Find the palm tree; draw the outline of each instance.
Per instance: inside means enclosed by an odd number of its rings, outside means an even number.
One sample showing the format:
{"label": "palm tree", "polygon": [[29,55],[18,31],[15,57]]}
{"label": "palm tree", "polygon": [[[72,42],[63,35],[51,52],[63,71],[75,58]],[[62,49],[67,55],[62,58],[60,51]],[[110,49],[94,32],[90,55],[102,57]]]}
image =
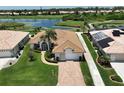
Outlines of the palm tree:
{"label": "palm tree", "polygon": [[57,39],[57,35],[55,31],[56,30],[50,29],[46,29],[45,34],[45,35],[40,38],[45,41],[45,39],[48,43],[48,49],[51,50],[52,44],[52,40],[56,40]]}
{"label": "palm tree", "polygon": [[88,23],[85,19],[81,24],[81,26],[80,27],[83,32],[84,33],[88,31]]}

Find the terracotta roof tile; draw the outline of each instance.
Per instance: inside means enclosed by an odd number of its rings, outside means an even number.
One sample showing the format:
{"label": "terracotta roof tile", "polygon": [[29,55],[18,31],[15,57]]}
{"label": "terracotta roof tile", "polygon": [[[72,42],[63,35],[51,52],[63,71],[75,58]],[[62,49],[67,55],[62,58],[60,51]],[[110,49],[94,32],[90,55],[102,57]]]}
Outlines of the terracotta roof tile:
{"label": "terracotta roof tile", "polygon": [[[54,46],[53,52],[63,52],[63,49],[68,48],[66,47],[74,48],[75,52],[84,52],[84,49],[81,44],[78,38],[78,37],[75,32],[67,30],[63,30],[57,29],[55,31],[57,34],[57,40],[52,42],[56,43],[55,44],[55,48]],[[43,32],[40,32],[36,35],[30,40],[30,43],[35,44],[33,43],[38,43],[40,41],[40,37],[44,35],[45,34],[44,30]]]}
{"label": "terracotta roof tile", "polygon": [[12,49],[25,37],[30,33],[26,32],[16,31],[4,30],[0,30],[0,50],[8,50]]}

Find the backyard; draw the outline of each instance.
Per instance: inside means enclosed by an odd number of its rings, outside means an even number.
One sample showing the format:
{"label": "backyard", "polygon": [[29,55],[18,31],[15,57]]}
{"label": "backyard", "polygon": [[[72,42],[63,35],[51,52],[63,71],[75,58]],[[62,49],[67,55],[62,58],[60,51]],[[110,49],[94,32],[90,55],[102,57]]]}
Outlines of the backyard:
{"label": "backyard", "polygon": [[22,55],[16,64],[11,67],[3,69],[0,72],[0,85],[5,86],[18,86],[16,85],[23,86],[29,86],[27,85],[31,86],[38,85],[43,86],[41,85],[51,86],[55,86],[57,84],[58,78],[58,67],[56,66],[52,66],[44,64],[41,61],[41,53],[39,52],[33,52],[34,60],[35,61],[29,61],[29,49],[30,51],[29,45],[26,45],[24,49],[24,51]]}
{"label": "backyard", "polygon": [[[114,69],[112,68],[107,69],[101,66],[96,62],[97,54],[95,51],[95,50],[90,41],[88,38],[88,36],[83,34],[84,35],[82,35],[86,43],[87,47],[88,47],[91,54],[95,62],[98,69],[105,84],[105,85],[110,86],[117,86],[124,85],[123,83],[119,82],[112,81],[110,78],[111,75],[116,75],[117,77],[117,75]],[[122,80],[117,80],[120,81]],[[120,78],[119,77],[119,79],[120,79]]]}

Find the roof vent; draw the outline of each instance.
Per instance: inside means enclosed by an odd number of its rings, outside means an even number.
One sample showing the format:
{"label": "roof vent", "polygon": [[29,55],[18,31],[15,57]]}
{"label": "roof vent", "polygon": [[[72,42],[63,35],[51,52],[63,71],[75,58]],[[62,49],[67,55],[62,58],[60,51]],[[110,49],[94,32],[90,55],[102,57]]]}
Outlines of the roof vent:
{"label": "roof vent", "polygon": [[112,34],[114,35],[112,36],[120,36],[120,31],[118,30],[113,30]]}

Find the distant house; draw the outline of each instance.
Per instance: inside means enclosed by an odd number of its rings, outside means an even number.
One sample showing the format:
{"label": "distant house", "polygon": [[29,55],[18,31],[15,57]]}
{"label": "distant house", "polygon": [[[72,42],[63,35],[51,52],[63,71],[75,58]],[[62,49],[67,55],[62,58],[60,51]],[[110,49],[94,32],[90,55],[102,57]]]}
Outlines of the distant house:
{"label": "distant house", "polygon": [[105,53],[109,55],[112,62],[113,61],[124,61],[124,31],[123,31],[119,29],[108,29],[106,30],[92,31],[90,33],[91,36],[94,43],[94,44],[98,46],[99,50],[101,50],[102,53]]}
{"label": "distant house", "polygon": [[4,30],[0,30],[0,57],[17,57],[19,54],[20,50],[24,47],[25,43],[29,40],[29,33],[28,32],[14,31]]}
{"label": "distant house", "polygon": [[[52,42],[54,43],[54,46],[52,52],[55,56],[55,59],[64,60],[78,60],[83,57],[84,51],[85,53],[84,49],[81,44],[76,34],[75,33],[75,32],[64,30],[55,30],[55,31],[57,34],[57,40]],[[31,48],[35,48],[39,47],[39,49],[41,49],[43,51],[49,50],[48,43],[49,42],[42,40],[40,37],[46,32],[39,32],[38,34],[33,37],[30,41]]]}

